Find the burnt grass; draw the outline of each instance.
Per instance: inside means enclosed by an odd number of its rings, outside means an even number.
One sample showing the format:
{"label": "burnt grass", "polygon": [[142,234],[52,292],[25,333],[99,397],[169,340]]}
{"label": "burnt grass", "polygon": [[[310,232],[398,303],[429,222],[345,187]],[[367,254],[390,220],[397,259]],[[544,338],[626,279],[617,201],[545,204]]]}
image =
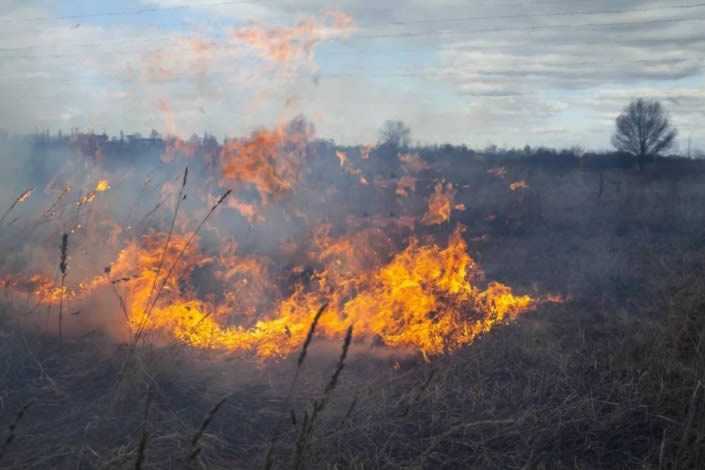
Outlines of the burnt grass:
{"label": "burnt grass", "polygon": [[[497,328],[464,349],[425,362],[421,357],[354,344],[337,384],[297,459],[297,441],[335,368],[340,346],[314,339],[291,400],[285,396],[297,368],[296,356],[267,364],[211,352],[194,352],[176,344],[143,346],[134,353],[96,331],[63,340],[24,327],[16,301],[3,304],[0,331],[0,468],[108,469],[113,468],[263,468],[270,446],[272,468],[368,469],[383,468],[597,469],[608,468],[668,469],[705,468],[705,194],[697,175],[667,176],[618,168],[599,173],[575,169],[559,173],[513,166],[505,180],[487,178],[485,166],[452,173],[457,187],[469,186],[457,196],[468,207],[453,218],[467,225],[472,254],[491,278],[533,295],[562,293],[565,302],[544,304],[512,323]],[[508,192],[508,181],[526,179],[529,190]],[[226,400],[213,414],[215,403]]]}

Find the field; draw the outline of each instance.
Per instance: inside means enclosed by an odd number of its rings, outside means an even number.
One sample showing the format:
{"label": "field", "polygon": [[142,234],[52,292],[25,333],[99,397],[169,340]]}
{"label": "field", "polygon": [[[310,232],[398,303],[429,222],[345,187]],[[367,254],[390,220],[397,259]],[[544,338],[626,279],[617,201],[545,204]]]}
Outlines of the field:
{"label": "field", "polygon": [[[391,336],[376,335],[353,322],[350,347],[333,321],[348,300],[327,293],[328,306],[302,316],[283,352],[264,358],[261,347],[247,353],[220,347],[206,347],[157,331],[145,342],[126,334],[117,301],[121,295],[101,294],[110,301],[85,302],[60,294],[65,331],[57,335],[57,305],[47,309],[37,293],[6,276],[0,319],[0,468],[306,468],[345,469],[406,468],[588,469],[609,468],[674,469],[705,468],[705,281],[705,186],[699,171],[671,171],[677,164],[663,159],[641,172],[631,168],[557,167],[528,159],[453,152],[447,149],[414,149],[419,167],[364,158],[364,148],[335,149],[312,143],[304,151],[318,154],[314,173],[304,173],[296,183],[306,188],[262,211],[265,221],[250,220],[250,226],[267,225],[268,231],[249,236],[244,221],[238,248],[256,256],[280,242],[271,233],[287,230],[295,238],[324,219],[335,227],[355,225],[350,220],[365,219],[362,232],[345,229],[345,236],[382,228],[395,245],[381,256],[383,266],[407,251],[405,231],[372,220],[376,214],[395,221],[414,216],[413,237],[447,246],[460,225],[482,287],[492,280],[510,286],[515,295],[533,298],[532,308],[512,310],[506,317],[482,316],[490,325],[475,337],[456,332],[438,352],[406,342],[395,348]],[[42,264],[59,279],[60,241],[67,224],[51,222],[30,234],[31,214],[16,222],[11,218],[26,209],[19,203],[0,232],[6,256],[0,273],[11,277]],[[100,273],[111,254],[103,248],[104,214],[126,226],[115,206],[126,207],[124,191],[109,202],[94,194],[96,211],[83,210],[83,231],[70,232],[67,282],[77,283],[75,272]],[[225,251],[223,214],[208,215],[207,204],[190,220],[172,222],[170,237],[191,233],[199,220],[207,220],[198,242]],[[420,223],[440,185],[443,194],[452,193],[451,213],[437,223]],[[188,291],[208,299],[212,276],[201,259],[184,277],[195,285]],[[309,286],[308,267],[273,277],[284,299],[293,285]],[[380,292],[352,275],[336,273],[335,281],[353,282],[357,299]],[[163,207],[149,227],[167,232],[175,208]],[[316,216],[277,220],[279,203],[289,215],[304,207]],[[163,281],[189,307],[184,286],[166,276]],[[365,246],[355,245],[343,263],[368,257]],[[414,190],[402,197],[398,185],[405,175],[414,178]],[[462,303],[444,298],[437,301],[462,317]],[[121,167],[102,162],[90,168],[119,175]],[[377,282],[380,278],[365,263],[358,271]],[[245,181],[267,196],[260,177]],[[275,260],[284,267],[299,264],[295,249],[289,261]],[[258,299],[246,324],[260,318]],[[325,202],[315,199],[329,187],[336,188]],[[169,163],[178,183],[183,167]],[[210,167],[192,173],[208,181]],[[121,191],[115,176],[107,195]],[[3,199],[8,207],[22,188]],[[185,265],[193,259],[186,244]],[[248,217],[241,205],[238,221]],[[42,251],[38,261],[26,254]],[[390,149],[376,149],[379,159]],[[100,307],[94,319],[88,309]],[[69,206],[62,220],[71,219]]]}

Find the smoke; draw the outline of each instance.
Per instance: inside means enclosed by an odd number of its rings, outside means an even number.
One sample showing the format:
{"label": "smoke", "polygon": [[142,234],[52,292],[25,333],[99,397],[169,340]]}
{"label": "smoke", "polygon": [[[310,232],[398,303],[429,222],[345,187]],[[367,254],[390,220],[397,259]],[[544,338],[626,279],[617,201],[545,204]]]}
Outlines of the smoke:
{"label": "smoke", "polygon": [[[358,341],[433,355],[464,345],[495,324],[515,317],[536,304],[529,296],[516,296],[506,285],[485,283],[458,229],[451,234],[455,189],[451,183],[427,179],[430,167],[420,157],[393,147],[343,149],[315,137],[313,125],[302,116],[290,121],[220,143],[210,135],[194,136],[186,142],[175,136],[107,136],[91,134],[44,135],[6,140],[27,152],[17,181],[38,189],[29,197],[14,184],[21,223],[2,225],[3,244],[17,254],[0,265],[3,282],[14,300],[25,296],[33,300],[25,306],[36,316],[37,308],[50,310],[59,300],[66,308],[69,333],[100,326],[122,340],[148,333],[154,339],[182,342],[196,348],[214,348],[266,358],[286,355],[298,347],[314,313],[325,303],[329,312],[320,325],[321,335],[337,340],[354,323]],[[64,232],[71,235],[65,288],[57,285],[58,241]],[[443,230],[424,234],[423,225],[443,226]],[[171,112],[168,102],[161,103],[168,120]]]}

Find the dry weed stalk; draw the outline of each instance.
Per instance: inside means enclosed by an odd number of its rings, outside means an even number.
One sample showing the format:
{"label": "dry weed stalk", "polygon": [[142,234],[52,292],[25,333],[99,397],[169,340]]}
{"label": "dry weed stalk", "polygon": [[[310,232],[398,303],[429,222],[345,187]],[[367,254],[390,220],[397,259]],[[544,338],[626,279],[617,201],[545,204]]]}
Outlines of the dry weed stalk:
{"label": "dry weed stalk", "polygon": [[226,396],[214,405],[204,419],[198,431],[194,435],[191,441],[191,451],[188,458],[189,461],[194,461],[200,453],[202,449],[199,445],[200,441],[208,426],[213,419],[220,408],[230,396]]}
{"label": "dry weed stalk", "polygon": [[[208,213],[203,218],[199,223],[177,256],[162,280],[145,312],[144,319],[138,328],[134,342],[136,345],[142,336],[146,327],[152,312],[163,292],[164,288],[171,277],[186,251],[193,242],[203,226],[216,210],[227,198],[231,194],[232,190],[228,189],[210,209]],[[186,180],[186,174],[185,172],[184,185]]]}
{"label": "dry weed stalk", "polygon": [[62,236],[62,240],[60,254],[60,261],[59,268],[61,273],[60,288],[60,297],[58,319],[58,332],[60,341],[63,341],[63,308],[64,292],[65,280],[68,266],[67,261],[68,239],[68,233],[64,233]]}
{"label": "dry weed stalk", "polygon": [[178,193],[175,208],[165,242],[163,248],[161,256],[157,265],[155,278],[147,298],[147,303],[144,308],[148,306],[156,287],[161,270],[163,266],[173,233],[181,204],[185,197],[184,194],[188,176],[188,168],[186,166],[182,180],[182,184]]}
{"label": "dry weed stalk", "polygon": [[29,188],[21,193],[17,197],[7,210],[3,214],[0,218],[0,225],[1,227],[5,220],[16,207],[19,204],[27,200],[31,195],[33,188]]}
{"label": "dry weed stalk", "polygon": [[[300,373],[306,357],[308,348],[312,340],[318,323],[323,313],[329,304],[325,303],[319,309],[316,313],[309,327],[304,343],[297,359],[297,364],[293,378],[284,401],[285,405],[285,409],[290,407],[292,396],[299,379]],[[273,454],[275,446],[281,434],[281,424],[272,435],[266,452],[264,470],[270,470],[273,465]],[[296,423],[296,416],[292,409],[290,412],[294,426]]]}
{"label": "dry weed stalk", "polygon": [[149,413],[153,395],[151,385],[148,388],[145,402],[145,406],[143,420],[142,431],[140,440],[137,451],[137,456],[135,462],[135,470],[141,470],[144,461],[147,445],[149,438],[148,423]]}
{"label": "dry weed stalk", "polygon": [[691,435],[691,432],[695,419],[699,393],[702,388],[702,382],[698,381],[692,393],[688,408],[686,420],[676,456],[675,463],[677,468],[681,465],[685,468],[689,467],[688,462],[686,462],[686,454],[689,449],[688,443]]}
{"label": "dry weed stalk", "polygon": [[26,412],[32,404],[32,401],[25,403],[18,412],[14,420],[8,428],[8,435],[3,444],[2,448],[0,448],[0,461],[1,461],[7,449],[14,440],[16,436],[16,431],[17,427],[25,415]]}
{"label": "dry weed stalk", "polygon": [[305,411],[301,430],[297,439],[295,452],[292,467],[297,470],[305,469],[305,462],[306,454],[310,446],[311,436],[312,438],[317,419],[324,410],[331,397],[332,393],[335,389],[338,383],[340,375],[342,372],[352,339],[353,326],[349,326],[342,347],[341,353],[334,372],[324,390],[323,395],[320,399],[313,401],[312,408],[310,415]]}

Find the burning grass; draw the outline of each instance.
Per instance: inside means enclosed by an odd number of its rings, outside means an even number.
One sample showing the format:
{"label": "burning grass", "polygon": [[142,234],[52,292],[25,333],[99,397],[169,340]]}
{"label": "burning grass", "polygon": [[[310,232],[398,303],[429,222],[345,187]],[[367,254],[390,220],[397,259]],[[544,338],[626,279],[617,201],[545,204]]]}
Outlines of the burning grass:
{"label": "burning grass", "polygon": [[[705,291],[695,273],[704,265],[695,228],[704,215],[663,200],[663,187],[643,189],[625,173],[614,188],[599,180],[599,206],[594,203],[592,182],[585,174],[551,175],[474,163],[444,173],[414,152],[381,159],[376,149],[332,149],[312,140],[312,129],[301,122],[233,140],[209,155],[217,159],[200,165],[197,151],[189,153],[189,172],[176,159],[163,163],[163,184],[148,185],[129,173],[104,179],[105,168],[96,168],[80,181],[56,177],[26,198],[18,197],[7,213],[25,220],[3,226],[2,302],[0,354],[6,358],[0,385],[0,413],[7,426],[0,466],[59,468],[291,468],[699,468],[704,464],[705,410],[702,307]],[[139,197],[157,204],[146,215],[136,214],[132,188]],[[674,233],[652,229],[666,219],[679,229]],[[127,228],[123,220],[144,221]]]}
{"label": "burning grass", "polygon": [[[692,279],[680,286],[664,311],[659,302],[637,314],[597,313],[594,303],[555,304],[506,328],[496,329],[464,350],[427,364],[402,357],[380,358],[355,348],[334,366],[320,343],[307,341],[308,358],[297,361],[296,356],[262,369],[255,364],[194,357],[179,345],[157,350],[140,348],[121,388],[113,386],[125,353],[98,336],[68,341],[60,351],[55,338],[21,331],[4,319],[2,329],[6,339],[1,345],[3,357],[12,358],[3,376],[3,421],[15,424],[2,456],[4,468],[46,467],[73,468],[78,460],[87,468],[124,467],[142,461],[143,468],[174,468],[192,464],[215,468],[255,468],[263,466],[272,429],[280,429],[271,460],[273,468],[321,468],[338,467],[393,468],[408,466],[423,468],[558,468],[572,465],[581,468],[701,468],[705,398],[702,387],[705,360],[696,340],[705,334],[705,326],[698,312],[705,296],[701,283]],[[145,416],[145,397],[152,388],[150,413]],[[284,395],[294,381],[298,383],[289,399]],[[25,408],[27,396],[34,398],[31,407]],[[149,428],[149,439],[144,441],[143,427]],[[337,393],[328,392],[334,379]],[[330,312],[321,312],[321,324]],[[24,408],[22,420],[14,419]]]}

